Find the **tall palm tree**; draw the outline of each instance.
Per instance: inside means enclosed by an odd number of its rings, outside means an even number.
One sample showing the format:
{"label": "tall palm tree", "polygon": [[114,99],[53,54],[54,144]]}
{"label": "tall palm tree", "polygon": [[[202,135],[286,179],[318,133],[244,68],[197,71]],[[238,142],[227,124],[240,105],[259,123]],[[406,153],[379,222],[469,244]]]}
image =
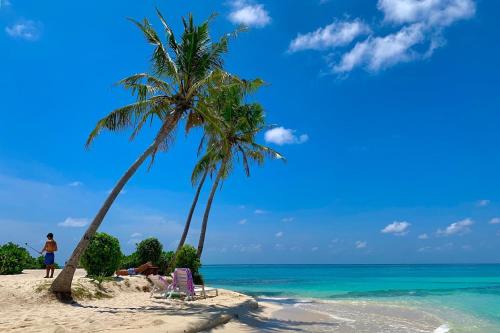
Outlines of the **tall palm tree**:
{"label": "tall palm tree", "polygon": [[197,254],[200,259],[203,250],[209,216],[214,197],[220,182],[227,178],[234,167],[235,160],[241,159],[246,175],[250,175],[249,161],[253,161],[260,165],[264,162],[266,156],[276,159],[285,159],[282,155],[270,148],[256,143],[255,138],[258,133],[265,128],[265,120],[262,106],[257,103],[244,104],[244,99],[247,94],[258,89],[264,83],[258,79],[251,81],[240,80],[234,77],[221,79],[223,84],[218,83],[208,86],[208,93],[197,106],[201,114],[208,114],[205,125],[206,152],[194,168],[192,178],[196,179],[208,168],[218,168],[207,202],[203,218]]}
{"label": "tall palm tree", "polygon": [[199,181],[196,192],[191,205],[180,240],[175,252],[173,256],[168,264],[168,271],[171,271],[174,267],[178,253],[182,248],[186,241],[189,231],[192,219],[199,197],[201,191],[203,187],[208,174],[210,170],[207,168],[204,172]]}
{"label": "tall palm tree", "polygon": [[227,52],[229,38],[235,34],[227,34],[215,42],[210,38],[209,29],[211,18],[199,25],[195,25],[193,18],[190,14],[188,20],[183,19],[183,33],[178,41],[161,13],[156,10],[167,39],[165,44],[146,18],[141,22],[131,20],[142,32],[146,39],[154,48],[151,59],[152,69],[151,73],[139,73],[124,79],[119,83],[138,97],[136,102],[115,110],[99,121],[87,140],[87,147],[102,130],[117,131],[130,127],[134,128],[130,139],[135,137],[146,123],[158,118],[161,122],[161,126],[151,144],[130,167],[117,182],[74,250],[63,270],[52,283],[51,290],[62,299],[71,298],[71,283],[80,258],[113,203],[125,185],[147,158],[151,157],[151,165],[158,150],[166,150],[180,121],[186,117],[186,129],[203,122],[203,117],[195,111],[195,106],[201,92],[215,69],[221,69],[223,64],[222,55]]}

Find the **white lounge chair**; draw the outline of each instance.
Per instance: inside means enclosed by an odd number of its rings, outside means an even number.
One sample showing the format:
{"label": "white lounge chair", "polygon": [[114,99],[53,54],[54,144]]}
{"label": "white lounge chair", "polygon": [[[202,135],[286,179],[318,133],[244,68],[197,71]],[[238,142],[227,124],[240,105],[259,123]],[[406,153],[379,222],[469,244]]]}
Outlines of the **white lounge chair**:
{"label": "white lounge chair", "polygon": [[218,296],[218,289],[216,288],[210,287],[206,287],[203,285],[195,285],[195,294],[200,294],[205,298],[207,298],[207,292],[213,291],[215,292],[215,296]]}
{"label": "white lounge chair", "polygon": [[156,292],[166,293],[170,285],[170,283],[163,277],[159,275],[149,275],[147,278],[153,283],[153,287],[151,291],[150,296],[151,298]]}
{"label": "white lounge chair", "polygon": [[208,291],[215,291],[216,296],[218,296],[218,290],[215,288],[206,287],[203,285],[194,285],[192,276],[191,272],[189,268],[176,268],[173,274],[173,281],[167,290],[168,298],[171,298],[174,292],[182,293],[186,295],[186,300],[192,300],[195,295],[199,294],[206,298]]}

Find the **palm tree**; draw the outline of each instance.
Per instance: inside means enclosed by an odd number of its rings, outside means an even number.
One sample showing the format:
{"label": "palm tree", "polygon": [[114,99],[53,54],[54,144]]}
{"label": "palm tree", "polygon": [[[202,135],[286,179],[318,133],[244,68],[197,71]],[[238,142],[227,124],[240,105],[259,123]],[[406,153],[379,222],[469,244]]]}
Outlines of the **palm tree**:
{"label": "palm tree", "polygon": [[171,271],[174,267],[178,253],[182,248],[185,243],[190,227],[192,219],[199,197],[201,191],[204,185],[207,176],[209,172],[209,169],[206,169],[201,177],[191,206],[189,211],[181,237],[177,248],[173,256],[168,264],[168,271]]}
{"label": "palm tree", "polygon": [[197,252],[198,257],[201,258],[203,250],[209,216],[215,193],[221,181],[227,178],[232,170],[236,159],[241,159],[246,175],[250,176],[249,162],[253,161],[260,165],[264,162],[266,156],[276,159],[285,159],[282,155],[270,148],[259,144],[255,142],[255,137],[265,126],[263,107],[257,103],[244,104],[243,100],[247,94],[258,89],[264,83],[258,79],[251,81],[240,80],[234,77],[228,78],[222,78],[222,84],[218,82],[208,86],[208,94],[197,104],[200,114],[208,114],[204,128],[206,134],[202,142],[206,141],[206,153],[195,166],[192,177],[194,181],[208,169],[219,167],[210,192],[203,217],[201,232]]}
{"label": "palm tree", "polygon": [[125,185],[147,158],[151,157],[151,165],[158,150],[166,150],[180,121],[186,117],[186,130],[204,122],[203,117],[194,110],[200,95],[215,69],[221,69],[223,64],[222,55],[227,52],[229,38],[235,34],[227,34],[214,43],[210,37],[209,28],[211,18],[199,25],[195,25],[193,18],[190,14],[188,20],[183,19],[183,33],[178,41],[161,13],[157,10],[167,40],[165,44],[146,18],[141,22],[131,20],[142,32],[146,39],[154,48],[151,59],[152,65],[152,72],[136,74],[121,80],[120,84],[137,96],[136,102],[115,110],[99,121],[87,140],[87,147],[91,144],[94,138],[103,130],[116,131],[131,127],[133,128],[131,139],[135,137],[146,123],[158,118],[162,123],[153,141],[117,182],[71,255],[64,268],[52,284],[51,290],[62,299],[71,298],[71,283],[80,258],[113,203]]}

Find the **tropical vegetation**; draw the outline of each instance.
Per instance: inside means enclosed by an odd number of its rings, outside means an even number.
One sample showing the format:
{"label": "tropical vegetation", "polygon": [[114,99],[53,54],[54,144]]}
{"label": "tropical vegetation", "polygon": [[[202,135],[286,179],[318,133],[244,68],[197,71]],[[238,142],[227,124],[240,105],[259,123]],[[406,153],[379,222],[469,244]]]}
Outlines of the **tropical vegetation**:
{"label": "tropical vegetation", "polygon": [[250,177],[250,161],[262,165],[266,157],[285,160],[283,156],[271,148],[256,143],[256,135],[266,127],[263,109],[259,103],[244,103],[246,95],[256,91],[264,82],[259,79],[249,81],[223,75],[219,73],[208,85],[207,94],[198,104],[199,112],[206,115],[208,120],[204,125],[204,134],[200,146],[205,146],[206,151],[195,166],[192,177],[194,183],[200,176],[204,177],[207,171],[217,170],[204,212],[197,252],[197,256],[201,258],[203,250],[209,216],[215,193],[221,182],[229,176],[234,167],[235,162],[241,161],[246,174]]}
{"label": "tropical vegetation", "polygon": [[88,246],[91,238],[96,232],[114,201],[127,183],[147,158],[151,158],[150,166],[159,150],[167,150],[174,137],[174,133],[182,119],[186,119],[186,130],[203,122],[203,117],[194,111],[199,96],[215,69],[222,69],[223,62],[222,55],[227,52],[229,39],[232,35],[227,33],[217,41],[212,40],[209,33],[211,18],[199,25],[195,24],[192,15],[182,20],[184,29],[181,36],[178,40],[158,9],[157,13],[166,37],[166,42],[162,41],[161,37],[146,18],[141,22],[131,20],[142,32],[147,42],[153,46],[151,61],[152,69],[150,73],[135,74],[120,81],[121,85],[130,90],[137,98],[136,102],[115,110],[99,121],[87,140],[88,147],[103,130],[116,131],[127,128],[132,128],[131,139],[135,138],[146,123],[159,120],[161,125],[152,143],[139,157],[123,175],[110,193],[68,260],[63,270],[52,283],[51,290],[63,299],[71,295],[71,283],[81,255]]}
{"label": "tropical vegetation", "polygon": [[81,258],[81,266],[84,267],[89,276],[98,277],[108,277],[113,275],[115,271],[119,268],[121,259],[123,255],[120,248],[120,244],[118,239],[106,233],[96,233],[90,241],[89,245],[84,252]]}
{"label": "tropical vegetation", "polygon": [[[146,124],[159,124],[154,140],[121,177],[106,199],[71,255],[63,270],[52,283],[51,290],[64,299],[71,295],[71,285],[74,273],[79,262],[89,267],[90,257],[86,256],[87,251],[93,252],[93,243],[101,234],[96,233],[111,206],[126,184],[148,158],[150,168],[158,151],[166,151],[175,138],[175,132],[180,123],[184,121],[186,133],[194,127],[201,127],[203,134],[198,153],[200,157],[193,170],[191,180],[196,187],[195,195],[187,216],[183,232],[175,252],[164,252],[161,243],[155,238],[147,239],[138,244],[136,252],[125,257],[111,244],[109,248],[116,252],[116,260],[106,265],[106,273],[121,266],[127,269],[148,261],[159,266],[161,272],[168,273],[175,267],[190,267],[197,282],[202,280],[199,271],[209,217],[216,191],[232,172],[238,162],[242,163],[245,173],[249,177],[251,161],[261,165],[267,157],[284,160],[282,155],[270,148],[256,143],[256,135],[266,127],[263,108],[258,102],[246,103],[247,96],[256,91],[263,85],[263,80],[257,79],[248,81],[226,72],[223,68],[223,55],[227,52],[229,39],[238,32],[225,35],[215,42],[208,34],[212,17],[197,26],[192,16],[182,20],[184,29],[180,38],[176,37],[161,13],[156,10],[166,39],[164,41],[146,18],[141,22],[131,20],[140,30],[153,49],[150,72],[131,75],[119,82],[125,89],[130,90],[136,98],[135,102],[115,110],[97,122],[87,141],[87,148],[102,131],[116,131],[131,128],[131,141],[138,135]],[[213,180],[205,208],[198,248],[185,244],[197,204],[203,187],[208,179]],[[105,238],[112,244],[116,243],[109,238]]]}
{"label": "tropical vegetation", "polygon": [[[44,261],[44,256],[32,257],[26,248],[20,246],[11,242],[10,242],[0,246],[0,275],[18,274],[22,273],[23,269],[43,269],[46,267]],[[56,263],[54,268],[59,268],[58,264]]]}

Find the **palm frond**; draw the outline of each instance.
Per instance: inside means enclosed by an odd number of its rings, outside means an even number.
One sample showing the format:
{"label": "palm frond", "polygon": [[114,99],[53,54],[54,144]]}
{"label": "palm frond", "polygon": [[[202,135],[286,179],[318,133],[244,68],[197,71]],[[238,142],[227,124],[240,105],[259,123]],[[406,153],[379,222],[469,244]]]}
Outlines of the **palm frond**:
{"label": "palm frond", "polygon": [[255,150],[263,153],[269,157],[274,159],[281,160],[284,162],[286,162],[286,158],[281,154],[275,150],[269,147],[255,143],[255,142],[249,144],[255,149]]}

